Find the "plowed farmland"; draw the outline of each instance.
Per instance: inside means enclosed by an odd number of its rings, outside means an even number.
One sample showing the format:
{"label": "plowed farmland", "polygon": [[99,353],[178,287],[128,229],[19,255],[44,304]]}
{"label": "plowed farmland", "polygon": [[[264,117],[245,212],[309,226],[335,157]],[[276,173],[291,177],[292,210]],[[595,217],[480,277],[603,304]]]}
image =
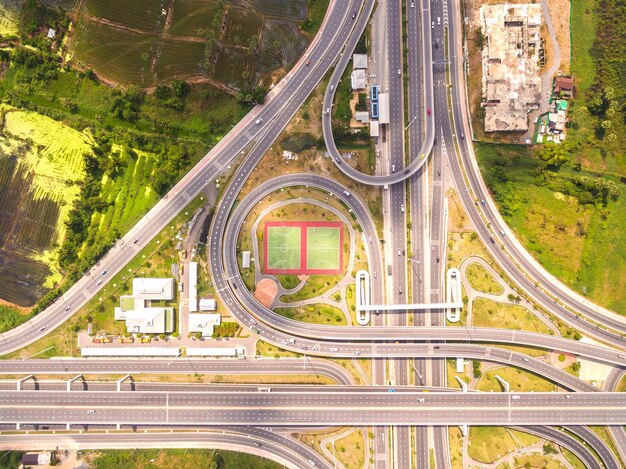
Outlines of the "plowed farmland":
{"label": "plowed farmland", "polygon": [[307,40],[300,32],[300,24],[306,18],[307,6],[306,0],[271,1],[249,0],[235,0],[222,3],[218,0],[191,0],[180,2],[161,0],[139,0],[131,2],[119,0],[85,0],[81,5],[73,46],[77,60],[106,79],[123,84],[149,87],[175,79],[201,79],[222,84],[234,90],[254,87],[265,74],[278,68],[286,68],[295,61],[306,47]]}
{"label": "plowed farmland", "polygon": [[0,298],[22,306],[32,305],[52,283],[61,278],[54,260],[56,247],[62,242],[65,231],[64,221],[72,204],[80,193],[76,183],[84,178],[82,153],[90,150],[90,140],[88,136],[41,115],[8,107],[0,107],[0,114],[0,236],[0,277],[4,279],[0,284]]}

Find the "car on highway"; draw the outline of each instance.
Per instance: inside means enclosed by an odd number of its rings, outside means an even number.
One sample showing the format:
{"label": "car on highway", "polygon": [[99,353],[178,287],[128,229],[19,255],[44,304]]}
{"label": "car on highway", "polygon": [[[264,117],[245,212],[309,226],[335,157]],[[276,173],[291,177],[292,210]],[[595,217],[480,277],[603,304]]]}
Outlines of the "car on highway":
{"label": "car on highway", "polygon": [[351,194],[347,191],[344,191],[344,194],[349,197],[350,195]]}
{"label": "car on highway", "polygon": [[327,115],[331,114],[330,113],[330,108],[327,107],[325,113]]}
{"label": "car on highway", "polygon": [[424,160],[425,159],[425,155],[423,152],[420,156],[420,160]]}
{"label": "car on highway", "polygon": [[353,350],[353,355],[360,355],[360,351],[356,350]]}
{"label": "car on highway", "polygon": [[102,280],[101,279],[97,281],[97,285],[98,285],[102,284]]}
{"label": "car on highway", "polygon": [[87,412],[89,414],[94,414],[95,412],[95,410],[93,409],[88,409]]}
{"label": "car on highway", "polygon": [[263,120],[262,118],[258,118],[255,122],[258,126],[259,125],[261,124]]}
{"label": "car on highway", "polygon": [[330,88],[330,92],[333,92],[334,90],[334,85],[331,85]]}
{"label": "car on highway", "polygon": [[138,238],[136,238],[133,240],[133,244],[137,244],[138,242]]}
{"label": "car on highway", "polygon": [[395,391],[395,389],[388,389],[388,391],[386,392],[390,393],[394,393]]}
{"label": "car on highway", "polygon": [[42,326],[39,330],[40,331],[44,331],[46,328],[46,326]]}
{"label": "car on highway", "polygon": [[354,12],[353,13],[351,18],[354,20],[356,18],[357,14],[358,13]]}
{"label": "car on highway", "polygon": [[400,77],[401,73],[401,69],[398,69],[398,74]]}
{"label": "car on highway", "polygon": [[309,66],[311,63],[311,61],[309,60],[306,61],[306,66]]}
{"label": "car on highway", "polygon": [[392,164],[392,173],[395,173],[395,164]]}
{"label": "car on highway", "polygon": [[401,251],[399,248],[397,251],[397,255],[400,256],[401,256]]}
{"label": "car on highway", "polygon": [[459,134],[461,135],[461,139],[464,139],[465,138],[464,133]]}
{"label": "car on highway", "polygon": [[65,309],[65,311],[69,311],[71,307],[70,306],[66,306]]}
{"label": "car on highway", "polygon": [[431,114],[431,110],[429,107],[427,110],[427,115],[430,116]]}
{"label": "car on highway", "polygon": [[411,2],[411,8],[414,8],[415,7],[415,3],[413,2]]}
{"label": "car on highway", "polygon": [[405,210],[404,204],[401,204],[401,205],[400,209],[403,214]]}
{"label": "car on highway", "polygon": [[106,268],[105,271],[104,269],[101,273],[101,275],[105,275],[107,272]]}

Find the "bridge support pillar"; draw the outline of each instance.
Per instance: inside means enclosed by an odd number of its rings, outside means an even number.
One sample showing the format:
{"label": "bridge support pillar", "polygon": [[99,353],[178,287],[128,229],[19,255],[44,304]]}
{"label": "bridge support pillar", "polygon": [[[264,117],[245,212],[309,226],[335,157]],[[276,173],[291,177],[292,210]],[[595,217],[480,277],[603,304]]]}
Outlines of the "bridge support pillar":
{"label": "bridge support pillar", "polygon": [[66,423],[66,430],[70,431],[69,430],[71,429],[71,425],[70,423]]}
{"label": "bridge support pillar", "polygon": [[16,390],[18,391],[22,390],[22,384],[26,381],[30,379],[31,379],[35,380],[34,375],[31,374],[23,378],[17,380],[16,385]]}
{"label": "bridge support pillar", "polygon": [[16,430],[20,430],[21,426],[21,425],[18,421],[16,424]]}
{"label": "bridge support pillar", "polygon": [[121,424],[119,423],[116,424],[116,429],[119,430],[121,430]]}
{"label": "bridge support pillar", "polygon": [[494,376],[503,387],[505,392],[510,392],[510,384],[499,376],[497,375]]}
{"label": "bridge support pillar", "polygon": [[462,392],[467,392],[467,383],[463,380],[457,375],[455,377],[462,389]]}
{"label": "bridge support pillar", "polygon": [[79,379],[83,379],[84,381],[84,378],[82,374],[80,374],[75,377],[68,380],[67,383],[67,391],[71,391],[72,384]]}
{"label": "bridge support pillar", "polygon": [[124,382],[129,379],[133,379],[132,378],[131,374],[129,374],[117,381],[117,390],[118,392],[121,391],[121,387]]}
{"label": "bridge support pillar", "polygon": [[462,436],[466,437],[468,434],[468,426],[467,424],[463,424],[459,426],[460,430],[461,430]]}

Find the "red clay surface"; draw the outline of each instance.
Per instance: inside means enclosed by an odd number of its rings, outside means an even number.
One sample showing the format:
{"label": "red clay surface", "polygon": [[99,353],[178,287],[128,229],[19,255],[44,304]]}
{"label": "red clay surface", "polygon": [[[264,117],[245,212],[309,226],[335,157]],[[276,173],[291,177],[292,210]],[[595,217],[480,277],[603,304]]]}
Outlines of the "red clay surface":
{"label": "red clay surface", "polygon": [[255,299],[261,303],[264,306],[268,308],[270,307],[276,296],[278,291],[278,287],[277,283],[273,280],[269,279],[263,279],[257,283],[254,295]]}
{"label": "red clay surface", "polygon": [[[574,354],[558,351],[554,351],[549,354],[550,356],[550,360],[553,366],[558,367],[556,368],[564,369],[568,367],[574,363],[578,359]],[[561,354],[565,356],[565,360],[561,362],[558,358]]]}
{"label": "red clay surface", "polygon": [[[266,221],[264,227],[264,272],[268,274],[293,274],[297,275],[302,274],[309,275],[314,274],[333,275],[342,273],[343,259],[343,222],[319,222],[277,221]],[[339,228],[340,235],[339,244],[339,269],[308,269],[306,256],[307,254],[307,227],[335,227]],[[272,269],[268,267],[268,232],[270,227],[294,227],[300,229],[300,268],[294,269]]]}

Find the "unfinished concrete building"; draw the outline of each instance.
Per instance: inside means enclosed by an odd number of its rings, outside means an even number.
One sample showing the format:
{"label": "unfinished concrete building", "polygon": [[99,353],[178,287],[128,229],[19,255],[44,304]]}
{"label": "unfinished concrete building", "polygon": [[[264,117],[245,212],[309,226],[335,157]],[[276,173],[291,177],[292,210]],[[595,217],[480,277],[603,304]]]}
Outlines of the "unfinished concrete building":
{"label": "unfinished concrete building", "polygon": [[531,110],[539,108],[541,97],[541,81],[539,71],[540,32],[542,13],[540,4],[502,4],[481,6],[480,15],[482,32],[486,40],[482,53],[482,77],[483,105],[485,109],[485,132],[508,131],[528,131],[528,114]]}

